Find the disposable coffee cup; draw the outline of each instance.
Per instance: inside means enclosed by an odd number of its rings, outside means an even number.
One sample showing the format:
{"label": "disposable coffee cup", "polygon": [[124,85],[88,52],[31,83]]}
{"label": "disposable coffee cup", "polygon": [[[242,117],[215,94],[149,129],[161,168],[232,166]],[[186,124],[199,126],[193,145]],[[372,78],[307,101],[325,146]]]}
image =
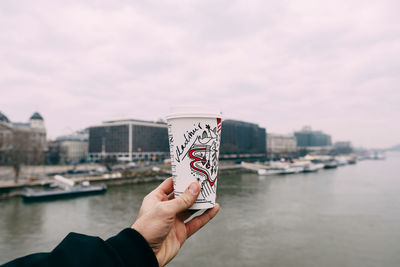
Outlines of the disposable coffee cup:
{"label": "disposable coffee cup", "polygon": [[197,181],[201,186],[201,190],[196,202],[188,209],[207,209],[215,206],[217,186],[217,178],[221,135],[222,115],[217,111],[208,110],[200,107],[178,107],[170,109],[170,113],[167,117],[171,161],[171,165],[174,187],[174,193],[175,197],[180,196],[191,183]]}

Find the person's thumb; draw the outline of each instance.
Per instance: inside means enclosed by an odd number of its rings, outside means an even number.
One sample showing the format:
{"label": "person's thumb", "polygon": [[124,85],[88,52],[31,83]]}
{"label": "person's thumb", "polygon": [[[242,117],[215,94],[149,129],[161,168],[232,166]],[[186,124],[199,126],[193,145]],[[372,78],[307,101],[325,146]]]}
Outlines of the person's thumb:
{"label": "person's thumb", "polygon": [[183,211],[187,209],[193,205],[198,196],[200,192],[200,184],[197,182],[192,182],[182,195],[170,201],[168,201],[169,206],[173,209],[175,213],[178,213]]}

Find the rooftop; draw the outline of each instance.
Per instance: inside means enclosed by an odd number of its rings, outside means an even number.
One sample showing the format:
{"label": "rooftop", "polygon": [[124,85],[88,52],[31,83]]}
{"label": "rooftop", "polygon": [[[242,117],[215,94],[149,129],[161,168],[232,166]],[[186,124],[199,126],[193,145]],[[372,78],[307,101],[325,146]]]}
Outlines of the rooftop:
{"label": "rooftop", "polygon": [[243,125],[248,126],[255,126],[259,127],[260,126],[256,123],[249,122],[237,120],[229,119],[225,119],[227,120],[223,120],[222,123],[229,124]]}
{"label": "rooftop", "polygon": [[37,112],[35,112],[30,118],[30,120],[44,120],[42,116]]}
{"label": "rooftop", "polygon": [[160,122],[162,121],[157,122],[151,121],[142,120],[134,119],[121,119],[119,120],[115,120],[105,121],[102,123],[133,123],[131,122],[136,123],[149,123],[162,124],[166,124],[166,122]]}
{"label": "rooftop", "polygon": [[1,121],[9,123],[10,122],[8,118],[7,119],[7,115],[6,117],[0,110],[0,123]]}
{"label": "rooftop", "polygon": [[88,141],[88,135],[82,135],[84,134],[80,135],[81,134],[77,135],[70,135],[60,136],[56,138],[56,141]]}
{"label": "rooftop", "polygon": [[12,124],[13,126],[22,127],[30,127],[30,124],[28,123],[17,122],[13,122]]}
{"label": "rooftop", "polygon": [[271,133],[267,133],[267,136],[274,137],[289,138],[294,138],[296,137],[292,134],[285,134]]}

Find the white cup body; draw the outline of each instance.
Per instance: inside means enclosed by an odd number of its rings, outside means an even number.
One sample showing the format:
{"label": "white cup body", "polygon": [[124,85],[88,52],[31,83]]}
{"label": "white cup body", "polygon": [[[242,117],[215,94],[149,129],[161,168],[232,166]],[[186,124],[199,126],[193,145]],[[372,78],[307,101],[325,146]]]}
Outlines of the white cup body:
{"label": "white cup body", "polygon": [[181,116],[177,117],[167,118],[171,159],[171,166],[174,185],[174,191],[175,197],[180,196],[192,182],[197,181],[201,186],[201,191],[195,203],[190,209],[206,209],[214,207],[216,199],[217,178],[219,159],[219,153],[221,134],[222,118],[213,117],[190,117],[186,117]]}

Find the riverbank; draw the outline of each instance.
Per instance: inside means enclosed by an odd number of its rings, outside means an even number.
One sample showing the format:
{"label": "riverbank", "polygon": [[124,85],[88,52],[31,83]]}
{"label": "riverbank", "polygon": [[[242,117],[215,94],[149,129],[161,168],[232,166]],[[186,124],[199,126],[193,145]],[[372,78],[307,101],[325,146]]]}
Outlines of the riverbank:
{"label": "riverbank", "polygon": [[[162,166],[160,167],[156,167],[139,170],[139,169],[116,171],[102,174],[90,175],[67,175],[66,178],[70,179],[76,183],[80,183],[84,181],[88,181],[94,185],[105,185],[109,186],[125,184],[130,184],[160,181],[165,179],[171,176],[169,166]],[[11,179],[0,182],[0,199],[19,196],[28,188],[36,189],[48,187],[55,182],[54,177],[40,178],[31,177],[31,178],[22,180],[15,184]],[[227,165],[220,167],[219,173],[224,175],[248,173],[252,171],[244,169],[239,165]]]}
{"label": "riverbank", "polygon": [[[32,178],[43,178],[54,173],[59,173],[73,171],[82,172],[86,172],[93,171],[97,169],[105,169],[101,164],[91,163],[85,164],[79,164],[75,166],[73,165],[41,165],[37,166],[33,165],[21,165],[20,176],[19,174],[21,180]],[[0,181],[14,181],[14,169],[10,166],[0,166]]]}

